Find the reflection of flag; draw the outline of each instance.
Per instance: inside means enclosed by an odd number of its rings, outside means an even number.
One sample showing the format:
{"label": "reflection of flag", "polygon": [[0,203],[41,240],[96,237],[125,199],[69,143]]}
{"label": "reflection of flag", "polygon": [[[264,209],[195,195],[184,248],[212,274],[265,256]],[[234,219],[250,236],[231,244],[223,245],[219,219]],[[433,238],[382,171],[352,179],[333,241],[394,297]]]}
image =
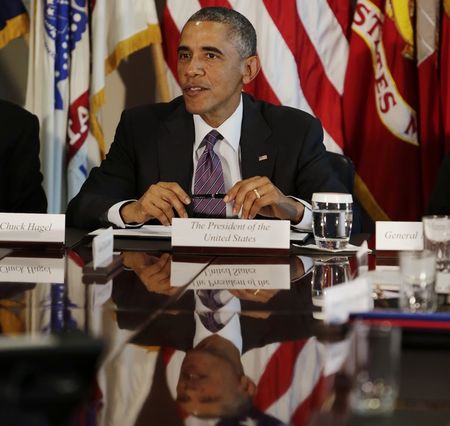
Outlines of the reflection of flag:
{"label": "reflection of flag", "polygon": [[[264,421],[256,424],[274,424],[305,425],[310,424],[311,416],[322,405],[324,394],[323,389],[324,379],[325,359],[323,345],[314,337],[307,339],[269,344],[263,347],[250,349],[242,357],[242,362],[245,373],[256,383],[256,393],[253,400],[253,409],[248,415],[248,424],[252,424],[250,420],[264,417]],[[167,381],[172,397],[176,399],[176,385],[178,381],[180,368],[185,355],[184,352],[164,349],[164,361],[167,366],[166,371]],[[192,416],[183,419],[185,424],[189,424]],[[244,415],[242,420],[245,425],[246,416]]]}
{"label": "reflection of flag", "polygon": [[416,110],[416,82],[417,70],[413,55],[413,46],[414,42],[410,2],[394,2],[383,0],[358,0],[353,21],[348,65],[344,90],[344,116],[346,143],[346,152],[354,161],[358,175],[356,182],[356,191],[360,200],[374,219],[417,220],[422,208],[421,190],[421,179]]}
{"label": "reflection of flag", "polygon": [[440,75],[441,79],[442,106],[445,137],[445,151],[450,153],[450,0],[444,0],[444,10],[442,13],[442,24],[440,57],[441,71]]}
{"label": "reflection of flag", "polygon": [[[105,75],[117,67],[121,60],[140,48],[160,39],[154,2],[143,0],[134,0],[133,5],[119,0],[65,0],[39,1],[35,0],[33,4],[28,81],[27,108],[39,116],[41,124],[41,154],[44,171],[44,185],[49,203],[49,212],[56,213],[65,209],[66,199],[70,200],[76,194],[87,175],[89,168],[99,163],[99,149],[92,134],[94,134],[100,147],[101,154],[105,154],[105,145],[97,119],[97,113],[104,100]],[[89,32],[89,20],[92,12],[92,27]],[[67,167],[67,187],[63,184],[66,179],[65,167]]]}
{"label": "reflection of flag", "polygon": [[343,147],[341,101],[346,63],[348,54],[348,43],[345,36],[350,18],[351,1],[339,0],[283,0],[281,7],[279,0],[250,1],[243,0],[168,0],[164,11],[163,34],[166,60],[169,68],[168,77],[173,96],[180,94],[180,90],[176,81],[176,54],[180,31],[187,20],[199,7],[222,6],[233,8],[248,18],[256,29],[258,40],[258,52],[262,65],[262,70],[254,82],[245,90],[261,99],[274,103],[292,106],[309,112],[321,119],[325,132],[325,143],[328,149],[341,152]]}
{"label": "reflection of flag", "polygon": [[439,166],[443,156],[442,132],[440,104],[440,95],[438,62],[439,22],[440,0],[416,0],[416,29],[417,51],[418,81],[419,107],[419,129],[422,166],[422,187],[424,198],[424,208],[428,205],[429,196],[434,184]]}
{"label": "reflection of flag", "polygon": [[21,0],[0,0],[0,48],[6,46],[10,41],[23,35],[28,32],[29,23],[28,16]]}

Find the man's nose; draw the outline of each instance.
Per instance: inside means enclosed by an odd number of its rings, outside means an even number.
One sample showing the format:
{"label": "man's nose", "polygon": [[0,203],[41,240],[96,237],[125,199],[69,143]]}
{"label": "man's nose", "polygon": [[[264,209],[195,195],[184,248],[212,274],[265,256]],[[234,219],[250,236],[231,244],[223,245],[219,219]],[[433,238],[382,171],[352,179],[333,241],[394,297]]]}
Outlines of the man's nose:
{"label": "man's nose", "polygon": [[194,57],[196,56],[192,57],[187,66],[186,70],[186,74],[189,76],[203,75],[204,71],[203,65],[201,61],[196,57]]}

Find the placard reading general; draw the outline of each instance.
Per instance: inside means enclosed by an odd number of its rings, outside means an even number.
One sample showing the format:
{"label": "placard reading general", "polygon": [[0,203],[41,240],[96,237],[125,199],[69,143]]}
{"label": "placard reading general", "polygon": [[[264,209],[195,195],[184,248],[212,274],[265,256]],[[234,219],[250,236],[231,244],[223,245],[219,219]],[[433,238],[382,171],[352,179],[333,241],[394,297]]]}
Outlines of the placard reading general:
{"label": "placard reading general", "polygon": [[174,218],[172,221],[172,247],[219,247],[242,248],[254,248],[289,249],[290,221],[268,220],[215,219],[186,219]]}
{"label": "placard reading general", "polygon": [[376,250],[423,250],[423,231],[422,222],[381,221],[376,221]]}
{"label": "placard reading general", "polygon": [[37,242],[60,243],[64,243],[65,233],[65,215],[61,214],[52,214],[4,213],[0,213],[0,241],[17,242]]}

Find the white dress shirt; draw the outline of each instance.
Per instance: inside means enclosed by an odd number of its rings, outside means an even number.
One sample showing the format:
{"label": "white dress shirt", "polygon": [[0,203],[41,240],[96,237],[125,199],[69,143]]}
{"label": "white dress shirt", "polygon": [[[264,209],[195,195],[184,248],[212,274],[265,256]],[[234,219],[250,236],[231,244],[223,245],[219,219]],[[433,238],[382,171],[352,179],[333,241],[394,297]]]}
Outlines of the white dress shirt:
{"label": "white dress shirt", "polygon": [[[193,343],[193,347],[195,347],[206,338],[214,334],[216,334],[230,341],[239,351],[242,355],[242,337],[239,317],[241,310],[240,300],[234,296],[227,290],[220,291],[220,300],[226,300],[226,303],[221,307],[215,311],[212,311],[209,307],[205,306],[195,291],[195,333]],[[220,330],[214,333],[204,326],[199,315],[200,312],[214,312],[215,317],[218,320],[224,325]]]}
{"label": "white dress shirt", "polygon": [[[195,132],[195,137],[193,153],[193,165],[195,171],[200,157],[206,146],[201,144],[205,136],[212,130],[216,130],[224,137],[214,145],[214,152],[217,154],[221,161],[223,172],[225,188],[225,192],[228,192],[234,184],[242,179],[240,142],[243,113],[243,102],[241,97],[240,102],[234,113],[217,128],[213,128],[202,119],[200,115],[194,114],[193,116]],[[143,224],[131,225],[131,226],[124,223],[120,214],[120,209],[123,204],[133,200],[126,200],[113,205],[108,211],[108,221],[121,228],[141,226]],[[310,204],[295,197],[290,196],[305,206],[304,214],[302,219],[295,227],[302,229],[311,229],[312,223],[312,212]],[[226,208],[226,213],[227,217],[232,217],[232,203],[227,203]],[[192,180],[192,191],[194,185],[195,177]]]}

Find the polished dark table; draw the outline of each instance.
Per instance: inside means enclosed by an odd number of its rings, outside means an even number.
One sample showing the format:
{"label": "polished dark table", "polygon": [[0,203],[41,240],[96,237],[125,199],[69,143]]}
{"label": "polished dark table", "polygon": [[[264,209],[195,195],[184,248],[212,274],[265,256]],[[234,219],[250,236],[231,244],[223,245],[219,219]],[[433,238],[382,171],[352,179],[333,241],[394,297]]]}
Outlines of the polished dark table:
{"label": "polished dark table", "polygon": [[[14,251],[24,264],[37,265],[33,258],[42,256],[41,268],[45,270],[45,258],[55,260],[64,269],[60,281],[34,282],[0,282],[0,322],[3,342],[0,353],[5,371],[0,391],[9,403],[0,404],[0,424],[150,425],[213,424],[291,424],[300,425],[379,424],[394,425],[413,424],[444,425],[450,423],[450,333],[438,333],[438,340],[433,330],[404,330],[399,377],[400,389],[395,411],[389,415],[361,416],[351,412],[349,400],[353,379],[345,367],[350,359],[352,324],[329,326],[320,321],[320,304],[315,303],[318,289],[313,287],[314,264],[330,257],[295,248],[286,256],[205,256],[171,253],[169,241],[115,240],[116,249],[121,253],[116,266],[106,274],[94,276],[82,272],[90,262],[90,241],[81,231],[68,231],[67,249],[59,253]],[[239,310],[231,310],[230,315],[237,314],[237,340],[242,339],[242,354],[226,339],[217,339],[213,336],[198,338],[198,311],[195,296],[201,278],[226,271],[228,265],[234,278],[227,280],[240,304]],[[272,278],[271,284],[286,286],[281,290],[252,284],[244,289],[238,275],[269,266],[289,278],[282,283]],[[396,264],[396,254],[380,253],[369,257],[369,264]],[[66,399],[58,395],[58,390],[69,395],[71,375],[80,377],[79,390]],[[356,267],[354,256],[338,256],[353,275]],[[55,375],[64,378],[47,397],[42,389],[55,383]],[[192,351],[196,337],[203,343],[205,353]],[[5,350],[5,342],[17,343],[14,353]],[[177,271],[177,287],[171,286],[171,271]],[[185,369],[181,367],[187,353],[192,359]],[[20,354],[26,352],[23,342],[30,351],[19,364]],[[378,300],[380,304],[393,305],[391,300]],[[234,379],[234,375],[250,379],[242,382]],[[57,339],[51,346],[45,339],[50,337]],[[39,352],[39,342],[48,352]],[[202,416],[214,417],[208,424]],[[198,393],[190,396],[190,387]]]}

